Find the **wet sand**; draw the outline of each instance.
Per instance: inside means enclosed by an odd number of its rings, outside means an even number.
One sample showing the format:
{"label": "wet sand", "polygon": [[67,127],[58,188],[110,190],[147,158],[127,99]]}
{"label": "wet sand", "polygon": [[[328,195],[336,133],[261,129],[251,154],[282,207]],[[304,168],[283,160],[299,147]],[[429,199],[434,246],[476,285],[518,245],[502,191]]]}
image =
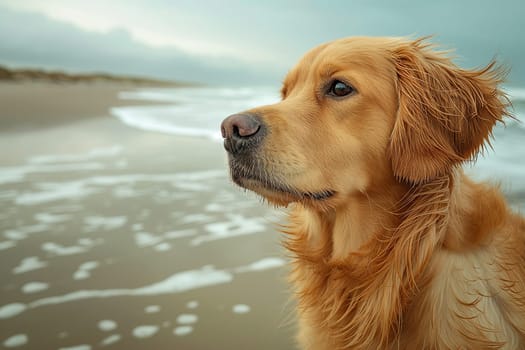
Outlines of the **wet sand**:
{"label": "wet sand", "polygon": [[0,121],[0,131],[38,129],[71,123],[87,118],[108,117],[108,107],[128,105],[146,105],[151,102],[145,101],[119,100],[117,94],[121,91],[131,90],[135,88],[134,84],[101,82],[83,83],[48,83],[40,82],[0,82],[0,104],[1,108]]}
{"label": "wet sand", "polygon": [[0,347],[26,349],[233,349],[293,349],[293,310],[287,289],[285,258],[275,226],[282,214],[261,204],[258,199],[232,186],[227,175],[225,155],[220,144],[205,140],[171,136],[131,129],[107,115],[111,106],[144,102],[118,101],[117,92],[131,87],[116,85],[60,85],[40,84],[0,84],[0,267]]}

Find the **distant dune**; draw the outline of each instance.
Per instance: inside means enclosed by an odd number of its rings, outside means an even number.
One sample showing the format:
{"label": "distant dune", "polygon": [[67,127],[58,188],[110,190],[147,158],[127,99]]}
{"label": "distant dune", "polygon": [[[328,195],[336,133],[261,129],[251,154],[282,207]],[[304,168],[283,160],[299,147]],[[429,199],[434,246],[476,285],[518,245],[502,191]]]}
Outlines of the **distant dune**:
{"label": "distant dune", "polygon": [[26,81],[38,81],[58,83],[106,82],[119,83],[138,85],[175,86],[191,86],[197,84],[140,77],[113,75],[104,73],[74,74],[57,71],[47,71],[39,69],[11,69],[4,66],[0,66],[0,82],[5,81],[19,82]]}

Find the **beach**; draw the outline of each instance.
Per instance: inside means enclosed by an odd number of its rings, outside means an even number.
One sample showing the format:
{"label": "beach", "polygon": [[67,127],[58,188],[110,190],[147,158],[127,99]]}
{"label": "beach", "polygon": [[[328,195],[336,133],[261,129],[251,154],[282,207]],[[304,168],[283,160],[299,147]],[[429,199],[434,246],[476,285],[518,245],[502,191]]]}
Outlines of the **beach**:
{"label": "beach", "polygon": [[204,138],[172,135],[130,128],[110,115],[110,109],[118,106],[146,105],[150,102],[118,98],[119,91],[134,91],[132,84],[63,84],[26,82],[0,84],[0,222],[2,234],[0,238],[0,344],[5,348],[36,349],[243,349],[293,349],[293,310],[286,282],[286,256],[281,247],[277,225],[282,219],[282,211],[266,207],[255,197],[233,186],[228,177],[225,153],[220,143]]}
{"label": "beach", "polygon": [[[39,82],[0,83],[0,277],[0,348],[85,350],[102,348],[117,349],[179,349],[183,350],[232,349],[294,349],[294,307],[286,280],[288,255],[281,246],[282,235],[278,231],[286,210],[268,207],[257,197],[234,186],[228,176],[226,155],[221,143],[219,124],[229,113],[270,102],[279,97],[271,88],[166,88],[110,82],[81,83]],[[495,129],[494,150],[488,150],[468,172],[478,179],[499,182],[511,205],[517,210],[525,209],[525,152],[522,146],[525,130],[522,124],[513,120]],[[521,116],[525,110],[523,96],[516,99],[517,115]]]}

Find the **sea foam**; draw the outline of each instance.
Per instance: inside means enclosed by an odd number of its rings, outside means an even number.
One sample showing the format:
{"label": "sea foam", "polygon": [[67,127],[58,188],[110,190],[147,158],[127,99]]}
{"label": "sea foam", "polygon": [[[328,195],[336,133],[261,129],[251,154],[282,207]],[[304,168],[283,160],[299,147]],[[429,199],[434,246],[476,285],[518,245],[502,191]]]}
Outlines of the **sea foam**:
{"label": "sea foam", "polygon": [[163,103],[163,105],[118,107],[111,109],[111,114],[127,125],[135,128],[184,136],[201,137],[217,141],[222,139],[220,132],[220,123],[226,116],[257,106],[275,103],[279,100],[278,88],[274,87],[215,88],[209,87],[199,88],[160,89],[147,89],[127,92],[123,92],[118,96],[122,99],[129,99]]}

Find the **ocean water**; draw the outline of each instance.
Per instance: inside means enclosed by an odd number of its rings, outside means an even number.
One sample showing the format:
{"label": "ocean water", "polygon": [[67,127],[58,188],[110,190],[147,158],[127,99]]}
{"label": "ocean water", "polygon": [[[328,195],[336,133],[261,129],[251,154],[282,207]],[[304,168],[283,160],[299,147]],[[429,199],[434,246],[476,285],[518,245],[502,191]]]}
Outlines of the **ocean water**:
{"label": "ocean water", "polygon": [[[278,87],[258,87],[224,88],[202,87],[203,88],[146,89],[120,93],[120,98],[156,102],[160,105],[136,106],[112,108],[111,113],[124,123],[132,127],[147,130],[186,136],[202,137],[217,141],[221,141],[220,124],[227,115],[262,105],[279,102]],[[525,88],[506,88],[505,90],[513,103],[513,113],[517,120],[507,120],[506,125],[498,125],[495,129],[491,147],[473,163],[466,166],[467,172],[479,179],[488,179],[500,183],[504,191],[517,198],[525,196]]]}
{"label": "ocean water", "polygon": [[278,88],[267,87],[221,88],[203,87],[205,88],[187,88],[167,89],[163,88],[138,90],[130,92],[123,92],[118,96],[122,99],[141,100],[152,102],[159,102],[159,105],[122,107],[112,108],[111,113],[127,125],[142,129],[187,136],[205,137],[214,140],[221,140],[220,124],[223,119],[231,114],[261,105],[276,103],[279,99]]}

